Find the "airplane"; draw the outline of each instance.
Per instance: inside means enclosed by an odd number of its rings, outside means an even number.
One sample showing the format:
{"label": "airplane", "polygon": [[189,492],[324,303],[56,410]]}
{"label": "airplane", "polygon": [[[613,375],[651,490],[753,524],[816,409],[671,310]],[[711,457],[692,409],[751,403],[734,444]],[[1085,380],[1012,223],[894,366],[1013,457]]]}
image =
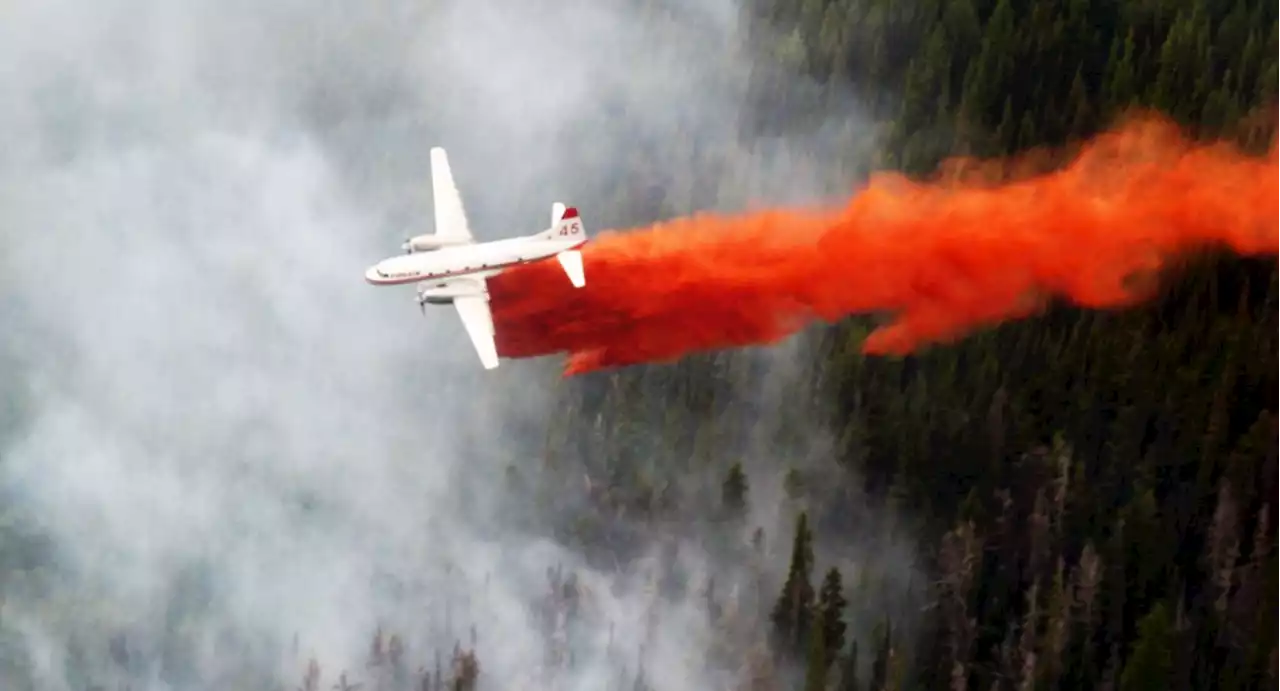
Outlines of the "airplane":
{"label": "airplane", "polygon": [[425,316],[425,305],[454,305],[485,370],[495,369],[499,365],[486,279],[511,267],[556,257],[575,289],[586,285],[580,248],[589,240],[576,207],[553,202],[550,228],[536,234],[480,243],[473,238],[459,192],[456,187],[446,153],[440,146],[430,150],[435,232],[408,238],[402,246],[406,254],[385,259],[366,269],[365,278],[368,283],[381,286],[419,283],[416,300]]}

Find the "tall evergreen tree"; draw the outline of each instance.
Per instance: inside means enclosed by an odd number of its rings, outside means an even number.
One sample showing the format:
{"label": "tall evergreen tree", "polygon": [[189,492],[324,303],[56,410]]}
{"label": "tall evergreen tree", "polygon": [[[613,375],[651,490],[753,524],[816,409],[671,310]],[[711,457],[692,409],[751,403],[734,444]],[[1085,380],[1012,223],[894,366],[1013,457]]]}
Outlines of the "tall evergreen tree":
{"label": "tall evergreen tree", "polygon": [[818,616],[827,648],[825,659],[829,662],[835,660],[844,646],[846,627],[844,620],[844,610],[847,603],[842,591],[842,581],[840,572],[835,566],[827,571],[819,591],[818,608]]}
{"label": "tall evergreen tree", "polygon": [[1120,677],[1119,691],[1144,691],[1168,688],[1173,662],[1174,623],[1165,602],[1158,602],[1139,624],[1139,636],[1132,653],[1125,664]]}
{"label": "tall evergreen tree", "polygon": [[860,691],[860,686],[858,682],[858,645],[855,639],[851,644],[849,653],[845,656],[843,669],[840,678],[840,691]]}
{"label": "tall evergreen tree", "polygon": [[808,526],[807,513],[802,511],[798,516],[793,542],[789,571],[781,593],[772,611],[771,618],[775,637],[782,649],[798,654],[805,650],[804,644],[810,630],[815,596],[811,581],[811,573],[813,566],[812,535]]}
{"label": "tall evergreen tree", "polygon": [[829,663],[828,648],[821,619],[815,618],[812,623],[809,639],[809,650],[807,660],[804,691],[826,691]]}
{"label": "tall evergreen tree", "polygon": [[879,691],[883,689],[889,678],[889,667],[892,648],[892,630],[890,620],[886,618],[883,622],[879,623],[873,631],[872,640],[876,647],[871,670],[871,675],[869,683],[869,691]]}
{"label": "tall evergreen tree", "polygon": [[747,503],[748,482],[740,462],[735,462],[730,468],[722,484],[721,493],[722,506],[729,516],[738,516],[745,512]]}

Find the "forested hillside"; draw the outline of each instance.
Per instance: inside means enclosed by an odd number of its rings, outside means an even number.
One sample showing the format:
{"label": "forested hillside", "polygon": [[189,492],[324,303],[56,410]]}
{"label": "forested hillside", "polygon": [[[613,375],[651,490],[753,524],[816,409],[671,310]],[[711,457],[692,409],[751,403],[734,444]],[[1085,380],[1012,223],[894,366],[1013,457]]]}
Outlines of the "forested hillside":
{"label": "forested hillside", "polygon": [[[808,486],[786,457],[744,473],[731,440],[747,431],[719,429],[739,401],[721,381],[753,382],[727,353],[667,367],[589,377],[580,390],[636,391],[581,401],[620,428],[636,424],[636,398],[656,396],[677,411],[643,428],[721,470],[725,512],[752,500],[746,488],[780,474],[800,499],[789,572],[767,618],[777,665],[805,667],[801,678],[756,677],[742,688],[974,689],[1261,689],[1276,687],[1276,474],[1277,308],[1276,263],[1210,255],[1171,269],[1159,300],[1138,309],[1106,314],[1065,308],[902,359],[863,358],[856,349],[864,328],[856,319],[818,334],[821,364],[790,394],[795,410],[784,425],[805,426],[821,410],[836,439],[823,462],[846,473],[837,481],[822,467]],[[1018,0],[756,2],[750,8],[751,34],[767,55],[756,68],[753,132],[799,132],[851,88],[889,129],[879,165],[927,175],[948,155],[996,156],[1079,142],[1133,108],[1153,109],[1173,117],[1199,137],[1228,137],[1261,154],[1274,142],[1277,34],[1276,7],[1264,2],[1022,2]],[[868,597],[864,582],[852,596],[839,571],[815,568],[812,525],[850,531],[851,498],[865,491],[920,521],[930,582],[924,611],[905,634],[889,617],[868,623],[864,607],[850,615],[843,602]],[[789,68],[802,70],[834,96],[780,102],[773,89]],[[637,501],[658,516],[672,509],[649,502],[653,489],[630,480],[610,486],[609,505]],[[633,477],[636,460],[620,445],[593,474]]]}
{"label": "forested hillside", "polygon": [[[128,557],[100,553],[88,566],[67,556],[26,493],[37,472],[5,478],[0,536],[0,687],[19,689],[277,689],[362,691],[551,689],[875,691],[1045,689],[1276,689],[1278,363],[1277,262],[1211,254],[1171,265],[1157,300],[1130,310],[1097,313],[1064,305],[902,358],[865,357],[858,350],[874,316],[814,327],[777,348],[717,352],[667,364],[547,380],[548,401],[513,387],[480,393],[431,367],[374,372],[358,387],[334,372],[370,355],[370,340],[340,340],[357,303],[308,297],[287,304],[322,315],[279,337],[310,344],[340,339],[335,362],[305,360],[288,425],[310,414],[308,398],[340,401],[295,429],[332,435],[288,446],[275,466],[270,425],[254,417],[267,393],[227,394],[221,368],[190,397],[161,404],[236,423],[171,433],[207,436],[216,462],[267,469],[232,487],[241,515],[210,515],[219,504],[196,489],[215,474],[112,476],[87,452],[58,490],[101,485],[118,494],[129,521],[86,520],[76,530],[135,531],[138,558],[177,573],[173,583],[117,564]],[[739,22],[731,51],[706,43],[705,75],[728,53],[746,80],[730,116],[689,114],[701,102],[686,92],[659,105],[682,137],[659,128],[600,143],[582,139],[572,190],[595,205],[590,223],[621,228],[699,209],[745,204],[784,167],[814,177],[775,194],[829,193],[875,168],[929,176],[950,156],[998,157],[1082,141],[1136,106],[1168,114],[1200,137],[1230,137],[1261,156],[1276,140],[1278,8],[1262,0],[743,0]],[[312,128],[367,146],[343,115],[413,129],[385,112],[425,107],[370,76],[335,70],[317,79]],[[28,438],[34,404],[52,385],[20,377],[33,351],[65,364],[34,326],[18,348],[1,347],[0,454]],[[219,546],[230,567],[162,552],[166,541],[198,545],[218,530],[167,533],[138,509],[165,495],[235,537]],[[425,453],[412,433],[422,407],[404,428],[379,424],[400,388],[440,402],[433,431],[458,447]],[[264,389],[279,385],[299,351],[274,350],[275,323],[300,319],[281,310],[247,340],[270,357],[250,378]],[[667,2],[626,1],[656,36],[700,37]],[[517,76],[485,93],[454,83],[431,97],[475,107],[480,130],[494,121],[483,96],[514,88]],[[271,542],[265,574],[236,539],[276,529],[306,545]],[[627,98],[574,109],[575,126],[626,118]],[[261,297],[214,284],[194,300],[236,304]],[[268,166],[264,156],[249,167],[264,187],[304,174]],[[512,162],[487,130],[460,150]],[[212,350],[240,338],[199,323],[194,347]],[[117,602],[98,590],[97,571],[119,578],[136,600]],[[108,397],[113,407],[172,383],[159,376]],[[349,637],[369,642],[365,660],[329,659],[314,650],[343,650]],[[160,458],[173,440],[160,431],[124,453]],[[410,542],[444,565],[428,574],[395,549]],[[351,26],[372,34],[433,16],[427,12]],[[290,550],[334,562],[331,573],[313,573],[288,561]],[[298,604],[319,597],[349,615],[337,622]],[[78,411],[67,404],[42,433],[56,440]],[[364,581],[393,603],[389,613],[363,606]],[[429,503],[418,476],[437,473],[448,488]],[[160,318],[147,313],[146,339],[176,338]],[[168,130],[134,127],[122,140],[161,140]],[[308,46],[304,31],[271,37],[270,45]],[[652,72],[636,68],[636,94],[652,94]],[[313,246],[288,248],[288,262],[324,255]],[[520,593],[489,586],[491,578],[537,586]],[[400,434],[384,443],[367,442],[363,428]],[[232,76],[275,75],[266,60]],[[529,396],[537,412],[501,415]],[[345,257],[323,280],[348,281]],[[320,491],[335,486],[352,496],[349,506]],[[365,546],[360,555],[329,552],[333,544]],[[528,670],[490,661],[538,659]],[[269,205],[266,218],[284,224],[289,214]],[[44,324],[14,307],[13,323]],[[463,189],[481,183],[458,164]],[[554,146],[574,148],[572,126]],[[228,597],[235,586],[254,594],[248,601]],[[291,643],[267,634],[296,629]],[[463,422],[473,406],[485,424]],[[427,358],[415,339],[411,363]],[[108,429],[92,445],[111,446]]]}

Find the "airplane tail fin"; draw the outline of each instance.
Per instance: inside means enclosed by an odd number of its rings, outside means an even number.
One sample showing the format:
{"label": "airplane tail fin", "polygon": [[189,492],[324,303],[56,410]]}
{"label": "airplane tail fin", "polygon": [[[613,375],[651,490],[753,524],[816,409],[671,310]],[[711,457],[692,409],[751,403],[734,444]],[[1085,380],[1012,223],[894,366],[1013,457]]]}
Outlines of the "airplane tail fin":
{"label": "airplane tail fin", "polygon": [[553,222],[551,228],[539,234],[539,238],[566,241],[570,240],[577,241],[585,241],[589,239],[577,208],[573,206],[566,206],[557,202],[553,204],[552,213]]}

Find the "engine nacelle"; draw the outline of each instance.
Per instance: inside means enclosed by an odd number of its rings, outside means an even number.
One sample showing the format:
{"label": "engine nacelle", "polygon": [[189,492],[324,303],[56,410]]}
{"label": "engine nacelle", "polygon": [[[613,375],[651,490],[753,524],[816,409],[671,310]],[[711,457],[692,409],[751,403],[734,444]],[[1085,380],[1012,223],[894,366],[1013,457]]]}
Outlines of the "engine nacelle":
{"label": "engine nacelle", "polygon": [[444,247],[468,244],[466,239],[455,239],[443,238],[434,234],[425,234],[408,238],[402,245],[402,249],[409,253],[431,251],[440,249]]}
{"label": "engine nacelle", "polygon": [[444,305],[452,304],[455,298],[477,296],[483,295],[483,290],[469,282],[456,282],[439,284],[429,288],[421,288],[418,292],[419,304]]}

